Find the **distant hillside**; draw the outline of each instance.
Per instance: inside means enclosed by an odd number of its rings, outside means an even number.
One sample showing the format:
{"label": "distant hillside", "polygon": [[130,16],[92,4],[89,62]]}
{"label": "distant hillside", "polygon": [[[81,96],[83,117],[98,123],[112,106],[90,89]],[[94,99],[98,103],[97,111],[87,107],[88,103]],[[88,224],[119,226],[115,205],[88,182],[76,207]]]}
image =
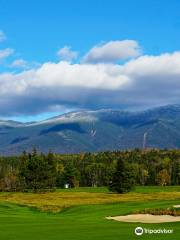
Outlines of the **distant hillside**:
{"label": "distant hillside", "polygon": [[43,152],[51,150],[58,153],[73,153],[93,151],[116,150],[138,148],[180,148],[180,105],[170,105],[145,111],[133,112],[129,112],[117,110],[113,110],[83,111],[67,113],[44,121],[26,124],[12,121],[0,121],[0,155],[7,155],[18,154],[25,150],[29,151],[34,147]]}

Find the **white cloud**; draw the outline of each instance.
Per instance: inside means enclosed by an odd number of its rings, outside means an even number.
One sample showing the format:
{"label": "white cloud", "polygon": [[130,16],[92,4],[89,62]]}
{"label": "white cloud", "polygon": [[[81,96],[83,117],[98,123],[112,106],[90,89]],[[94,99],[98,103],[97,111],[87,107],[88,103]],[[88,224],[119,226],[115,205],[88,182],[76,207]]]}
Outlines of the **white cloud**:
{"label": "white cloud", "polygon": [[106,63],[107,62],[115,62],[119,60],[124,60],[129,58],[133,58],[138,56],[141,54],[141,50],[139,45],[136,41],[132,40],[124,40],[122,41],[111,41],[104,44],[98,45],[92,48],[84,57],[84,62],[88,62],[93,63],[102,62]]}
{"label": "white cloud", "polygon": [[77,52],[71,50],[71,47],[67,46],[62,47],[64,48],[59,49],[57,53],[58,57],[62,60],[69,61],[71,61],[77,58],[78,54]]}
{"label": "white cloud", "polygon": [[4,32],[1,30],[0,31],[0,42],[2,42],[6,40],[6,36]]}
{"label": "white cloud", "polygon": [[18,68],[28,68],[28,64],[27,61],[26,61],[22,59],[18,59],[14,60],[11,64],[11,67]]}
{"label": "white cloud", "polygon": [[0,60],[4,59],[8,57],[14,53],[14,50],[10,48],[5,48],[7,49],[0,50]]}
{"label": "white cloud", "polygon": [[124,105],[128,108],[139,107],[149,107],[159,105],[174,103],[180,103],[180,52],[161,54],[160,56],[141,56],[135,59],[129,61],[124,64],[109,64],[105,63],[93,64],[83,63],[85,64],[72,64],[69,62],[62,61],[58,63],[49,62],[42,65],[37,68],[19,73],[8,73],[0,74],[0,114],[6,115],[27,114],[35,114],[43,112],[57,110],[63,107],[72,108],[103,108],[108,107],[119,108]]}

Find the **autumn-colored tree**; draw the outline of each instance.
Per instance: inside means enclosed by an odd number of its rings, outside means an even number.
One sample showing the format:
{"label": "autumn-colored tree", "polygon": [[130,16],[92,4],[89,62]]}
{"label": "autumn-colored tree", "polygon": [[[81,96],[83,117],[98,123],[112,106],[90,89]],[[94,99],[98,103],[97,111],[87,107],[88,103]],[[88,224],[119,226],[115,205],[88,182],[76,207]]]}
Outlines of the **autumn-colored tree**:
{"label": "autumn-colored tree", "polygon": [[170,175],[169,175],[167,170],[165,169],[161,170],[157,175],[157,179],[156,180],[158,185],[165,186],[170,184]]}

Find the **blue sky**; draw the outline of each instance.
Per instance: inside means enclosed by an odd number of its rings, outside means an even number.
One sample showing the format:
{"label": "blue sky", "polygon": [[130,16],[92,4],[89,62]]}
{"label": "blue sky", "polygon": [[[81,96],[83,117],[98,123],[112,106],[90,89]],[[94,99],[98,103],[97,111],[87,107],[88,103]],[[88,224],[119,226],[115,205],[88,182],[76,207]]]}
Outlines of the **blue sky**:
{"label": "blue sky", "polygon": [[[143,91],[149,94],[149,98],[142,98],[133,104],[132,95],[136,97],[140,93],[133,89],[140,89],[144,84],[139,85],[139,81],[134,83],[135,88],[130,88],[124,87],[123,83],[111,86],[109,82],[112,81],[112,76],[104,89],[101,89],[100,85],[92,84],[88,87],[80,82],[76,83],[60,84],[56,78],[53,85],[46,82],[44,86],[41,75],[41,84],[36,80],[37,76],[29,76],[29,71],[38,71],[43,64],[43,73],[51,70],[44,69],[44,64],[51,63],[47,68],[56,71],[59,78],[63,78],[61,68],[67,68],[66,75],[69,70],[71,75],[70,81],[78,76],[73,76],[74,71],[81,71],[86,83],[86,77],[84,72],[95,72],[99,63],[106,66],[101,66],[101,72],[114,71],[115,67],[120,67],[132,61],[136,61],[133,67],[138,69],[137,61],[141,62],[139,58],[148,56],[148,66],[151,64],[162,64],[163,61],[174,62],[174,72],[169,71],[166,75],[175,76],[177,61],[179,61],[179,55],[172,55],[176,52],[180,51],[180,1],[176,0],[153,0],[149,1],[143,0],[89,0],[63,1],[53,0],[49,1],[35,0],[28,1],[18,0],[0,0],[0,31],[4,34],[4,38],[0,43],[0,51],[10,49],[13,51],[7,56],[0,60],[0,80],[7,89],[10,86],[14,87],[9,79],[13,78],[17,80],[15,87],[18,87],[16,93],[12,91],[1,92],[0,111],[1,118],[8,118],[26,121],[43,119],[58,113],[74,109],[89,108],[87,109],[104,108],[124,108],[131,109],[143,108],[170,103],[179,103],[179,99],[174,97],[174,91],[179,89],[179,76],[171,83],[167,82],[160,71],[156,76],[146,72],[143,77],[148,83],[148,88],[143,87]],[[102,58],[107,55],[102,55],[101,60],[93,55],[94,51],[89,58],[89,52],[93,47],[102,46],[110,42],[122,41],[131,40],[138,44],[141,53],[134,54],[124,57],[113,57],[113,62],[106,59],[102,62]],[[137,73],[124,73],[125,69],[121,74],[123,77],[113,80],[116,81],[127,81],[131,82],[137,80]],[[62,53],[56,54],[60,50],[65,48],[70,52],[71,63],[68,65],[55,65],[62,61],[67,61]],[[170,54],[166,60],[156,59],[151,63],[150,55],[159,57],[166,53]],[[64,97],[59,98],[58,92],[58,88],[63,89],[59,94],[63,95],[65,91],[72,99]],[[153,88],[161,89],[154,96],[148,92],[153,92]],[[173,89],[172,92],[161,92],[162,85],[166,89]],[[48,91],[47,101],[45,94],[39,97],[42,91]],[[33,78],[28,83],[24,83],[24,78]],[[28,85],[28,89],[24,95],[22,93],[23,89]],[[82,69],[82,65],[89,65],[88,69]],[[26,75],[16,76],[24,71]],[[97,104],[92,100],[97,96]],[[78,70],[71,70],[76,68],[76,62],[78,65]],[[161,80],[155,85],[157,78]],[[38,104],[40,107],[32,111]],[[76,101],[77,96],[80,96],[80,100]],[[32,88],[31,82],[35,82]],[[165,79],[163,84],[161,78]],[[116,101],[119,95],[120,100]],[[58,97],[53,99],[53,95]],[[77,93],[73,96],[75,90]],[[85,94],[89,96],[86,99]],[[86,59],[85,63],[81,63]],[[165,67],[160,65],[162,69]],[[88,78],[88,82],[92,80]],[[53,86],[56,90],[52,90]],[[166,100],[165,95],[168,96]]]}

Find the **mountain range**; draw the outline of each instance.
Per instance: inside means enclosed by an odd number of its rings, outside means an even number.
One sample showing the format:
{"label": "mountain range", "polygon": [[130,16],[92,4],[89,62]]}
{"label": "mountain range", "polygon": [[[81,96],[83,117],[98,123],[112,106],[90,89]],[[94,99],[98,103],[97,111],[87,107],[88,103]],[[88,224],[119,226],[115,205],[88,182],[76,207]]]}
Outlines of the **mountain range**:
{"label": "mountain range", "polygon": [[137,148],[180,148],[180,105],[169,105],[167,106],[159,107],[143,111],[133,111],[135,112],[107,109],[92,111],[80,111],[67,113],[53,118],[38,122],[24,123],[8,120],[0,120],[0,155],[14,155],[22,153],[25,150],[30,152],[34,146],[39,150],[46,153],[50,150],[57,153],[69,153],[90,152],[112,150],[121,150]]}

